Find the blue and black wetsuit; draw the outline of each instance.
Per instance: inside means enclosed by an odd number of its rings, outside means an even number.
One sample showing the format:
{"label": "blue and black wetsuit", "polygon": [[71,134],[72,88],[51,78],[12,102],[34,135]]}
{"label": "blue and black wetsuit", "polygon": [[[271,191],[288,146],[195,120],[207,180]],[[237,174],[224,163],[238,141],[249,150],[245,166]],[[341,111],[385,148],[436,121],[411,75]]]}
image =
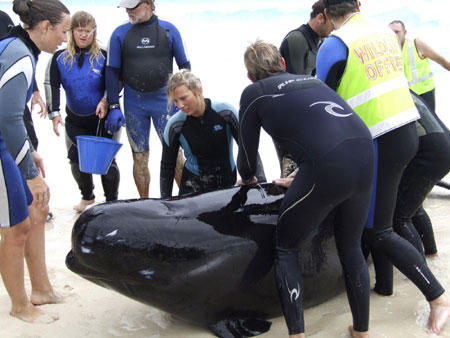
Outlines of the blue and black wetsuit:
{"label": "blue and black wetsuit", "polygon": [[[393,231],[393,219],[397,201],[398,188],[405,168],[417,153],[419,143],[415,123],[408,123],[376,138],[373,142],[376,146],[377,166],[374,182],[374,196],[372,200],[371,212],[368,218],[363,238],[366,243],[370,246],[373,254],[386,257],[422,291],[428,301],[435,299],[444,293],[444,290],[429,269],[423,256],[416,250],[412,244]],[[348,49],[344,42],[335,36],[330,36],[322,45],[319,51],[317,61],[317,77],[325,82],[331,89],[336,90],[344,72],[348,56]]]}
{"label": "blue and black wetsuit", "polygon": [[124,87],[124,113],[128,137],[133,152],[143,152],[149,150],[149,140],[151,120],[162,142],[165,125],[168,119],[166,89],[167,80],[172,71],[173,58],[179,67],[190,69],[190,63],[180,33],[173,24],[159,19],[155,14],[147,22],[136,24],[127,23],[116,28],[109,41],[106,79],[107,81],[108,102],[112,104],[119,103],[119,94],[120,90],[119,79],[123,79]]}
{"label": "blue and black wetsuit", "polygon": [[[38,139],[35,130],[30,110],[26,104],[23,117],[28,136],[33,147],[37,150],[38,146]],[[7,13],[0,11],[0,38],[5,37],[3,38],[10,37],[18,37],[14,34],[9,34],[14,26],[13,22]],[[38,87],[35,80],[33,85],[34,91],[38,91]]]}
{"label": "blue and black wetsuit", "polygon": [[201,191],[209,191],[221,189],[234,185],[237,179],[235,163],[233,155],[233,138],[237,141],[238,129],[238,122],[237,111],[230,105],[205,99],[205,110],[202,117],[188,116],[180,110],[168,121],[164,134],[163,152],[161,162],[160,181],[161,197],[168,197],[172,195],[175,168],[179,147],[183,149],[186,160],[183,170],[179,190],[179,195]]}
{"label": "blue and black wetsuit", "polygon": [[291,154],[299,169],[281,204],[276,232],[276,252],[275,275],[289,334],[304,333],[301,269],[298,262],[298,248],[302,246],[302,242],[314,228],[318,227],[331,212],[335,210],[334,229],[336,242],[344,272],[348,296],[356,330],[365,332],[368,328],[370,284],[368,270],[361,248],[361,235],[369,210],[374,163],[374,148],[369,130],[342,98],[320,81],[312,77],[281,73],[255,83],[246,88],[241,97],[239,117],[240,121],[239,150],[237,166],[243,180],[247,181],[254,176],[256,165],[256,151],[258,147],[261,127]]}
{"label": "blue and black wetsuit", "polygon": [[[238,135],[238,114],[234,107],[226,103],[212,101],[205,98],[205,114],[200,118],[189,116],[180,111],[170,118],[165,129],[160,174],[160,181],[161,197],[170,197],[172,192],[175,168],[179,147],[183,148],[186,161],[183,170],[179,190],[179,195],[195,192],[211,191],[221,189],[235,185],[237,177],[233,151],[233,138],[237,143]],[[256,175],[260,183],[266,181],[262,164],[258,157],[258,169]]]}
{"label": "blue and black wetsuit", "polygon": [[[108,134],[102,122],[96,114],[97,105],[105,95],[105,73],[106,51],[102,50],[98,60],[93,57],[91,66],[91,53],[90,46],[82,49],[77,48],[72,65],[64,60],[67,50],[60,50],[55,53],[49,63],[47,68],[45,81],[48,112],[60,111],[60,86],[64,88],[66,96],[66,114],[65,123],[67,151],[71,166],[72,174],[78,185],[83,200],[91,200],[95,198],[94,191],[94,185],[92,175],[80,171],[76,136],[83,135],[95,135],[109,138],[113,136]],[[104,192],[107,201],[117,200],[120,177],[120,171],[114,159],[106,175],[100,175]]]}
{"label": "blue and black wetsuit", "polygon": [[12,31],[15,37],[9,37],[0,41],[0,163],[1,167],[0,192],[0,198],[2,202],[0,206],[0,227],[9,227],[20,223],[28,217],[28,207],[32,202],[33,198],[25,180],[35,178],[39,174],[31,155],[33,148],[29,141],[23,120],[24,107],[31,97],[33,89],[33,84],[35,73],[35,65],[40,51],[23,28],[16,26]]}

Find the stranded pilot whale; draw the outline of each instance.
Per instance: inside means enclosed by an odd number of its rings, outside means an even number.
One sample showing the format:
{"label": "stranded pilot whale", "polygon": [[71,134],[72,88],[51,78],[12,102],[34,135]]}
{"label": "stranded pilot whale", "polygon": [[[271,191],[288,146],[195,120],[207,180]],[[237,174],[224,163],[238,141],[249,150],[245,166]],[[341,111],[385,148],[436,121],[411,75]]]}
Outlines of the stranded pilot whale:
{"label": "stranded pilot whale", "polygon": [[[218,337],[251,337],[268,331],[271,325],[266,319],[281,316],[282,312],[273,275],[274,252],[273,240],[279,207],[286,189],[267,183],[164,199],[123,200],[93,206],[82,214],[75,222],[72,232],[72,249],[66,257],[66,264],[69,269],[90,281],[190,322],[208,326]],[[304,284],[304,307],[316,305],[344,291],[342,272],[334,243],[332,214],[310,236],[301,240],[299,254]]]}

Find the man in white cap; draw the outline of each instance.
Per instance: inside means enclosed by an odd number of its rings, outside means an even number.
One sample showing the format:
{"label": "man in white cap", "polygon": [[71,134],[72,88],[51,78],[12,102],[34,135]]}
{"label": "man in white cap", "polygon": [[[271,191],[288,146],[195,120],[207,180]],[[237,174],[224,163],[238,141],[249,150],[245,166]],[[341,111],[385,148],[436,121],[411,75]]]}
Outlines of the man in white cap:
{"label": "man in white cap", "polygon": [[[141,198],[149,197],[150,173],[148,166],[149,158],[149,138],[152,119],[158,135],[161,141],[168,117],[167,108],[166,85],[169,75],[173,72],[172,67],[174,57],[179,69],[185,68],[190,69],[190,63],[179,31],[173,24],[161,20],[154,14],[155,10],[154,0],[121,0],[119,6],[125,8],[130,21],[116,28],[112,34],[109,42],[106,72],[106,86],[108,95],[109,111],[105,125],[106,129],[111,133],[117,132],[126,120],[126,128],[133,155],[133,174],[136,186]],[[124,83],[124,117],[119,104],[120,81]]]}

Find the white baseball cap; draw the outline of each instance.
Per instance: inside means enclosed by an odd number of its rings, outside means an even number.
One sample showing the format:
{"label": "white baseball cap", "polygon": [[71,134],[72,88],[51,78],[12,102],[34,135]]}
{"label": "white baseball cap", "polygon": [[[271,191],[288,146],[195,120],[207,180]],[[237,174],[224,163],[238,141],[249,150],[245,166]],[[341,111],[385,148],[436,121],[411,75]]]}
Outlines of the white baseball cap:
{"label": "white baseball cap", "polygon": [[141,1],[142,0],[121,0],[119,5],[117,6],[120,7],[126,8],[128,9],[132,9],[138,6]]}

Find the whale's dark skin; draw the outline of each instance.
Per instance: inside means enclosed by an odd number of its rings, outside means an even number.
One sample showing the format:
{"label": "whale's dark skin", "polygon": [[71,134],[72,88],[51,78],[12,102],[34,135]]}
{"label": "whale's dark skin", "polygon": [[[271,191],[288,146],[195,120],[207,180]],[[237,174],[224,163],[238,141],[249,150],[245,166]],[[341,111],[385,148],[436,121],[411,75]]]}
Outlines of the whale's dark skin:
{"label": "whale's dark skin", "polygon": [[[224,190],[167,199],[148,199],[117,201],[94,206],[83,213],[75,223],[72,233],[72,249],[67,256],[66,264],[69,269],[90,281],[190,322],[208,326],[218,337],[250,337],[267,331],[271,326],[265,319],[281,316],[282,312],[273,276],[274,251],[273,240],[279,206],[286,190],[271,183],[253,186],[234,187]],[[316,305],[344,291],[341,266],[335,248],[331,215],[318,229],[299,243],[304,289],[304,307]]]}

